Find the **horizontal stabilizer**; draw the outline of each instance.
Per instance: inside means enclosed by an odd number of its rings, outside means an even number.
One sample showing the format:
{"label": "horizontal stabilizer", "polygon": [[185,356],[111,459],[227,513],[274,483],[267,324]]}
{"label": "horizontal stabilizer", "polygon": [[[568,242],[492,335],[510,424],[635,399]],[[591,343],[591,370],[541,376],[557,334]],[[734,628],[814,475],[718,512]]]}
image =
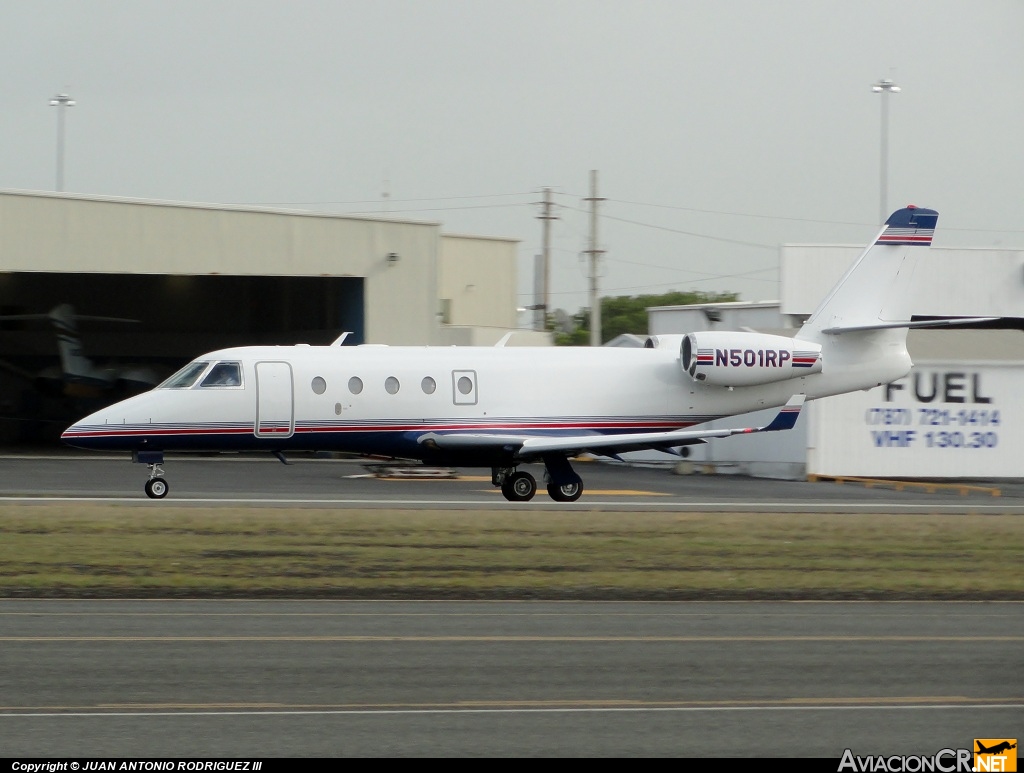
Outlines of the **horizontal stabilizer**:
{"label": "horizontal stabilizer", "polygon": [[996,321],[1000,317],[967,317],[949,319],[882,323],[848,326],[836,326],[820,331],[826,334],[838,334],[862,331],[907,328],[927,328],[959,326],[963,325]]}

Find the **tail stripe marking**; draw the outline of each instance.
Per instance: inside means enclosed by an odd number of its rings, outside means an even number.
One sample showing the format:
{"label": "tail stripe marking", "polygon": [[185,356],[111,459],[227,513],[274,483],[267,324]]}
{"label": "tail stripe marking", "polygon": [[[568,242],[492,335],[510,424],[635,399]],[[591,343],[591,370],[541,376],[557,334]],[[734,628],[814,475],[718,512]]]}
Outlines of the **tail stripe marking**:
{"label": "tail stripe marking", "polygon": [[899,245],[923,245],[927,246],[931,244],[934,233],[934,228],[901,228],[889,227],[877,239],[876,244]]}

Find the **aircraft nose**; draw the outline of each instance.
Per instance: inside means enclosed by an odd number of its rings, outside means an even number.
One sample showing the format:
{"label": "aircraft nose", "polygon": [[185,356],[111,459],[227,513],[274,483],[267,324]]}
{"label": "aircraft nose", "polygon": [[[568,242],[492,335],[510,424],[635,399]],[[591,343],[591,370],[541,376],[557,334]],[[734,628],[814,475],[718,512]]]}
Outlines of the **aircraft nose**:
{"label": "aircraft nose", "polygon": [[151,393],[145,393],[103,408],[79,420],[64,430],[61,436],[63,442],[74,447],[98,450],[119,450],[132,449],[145,442],[144,438],[140,439],[139,424],[146,422],[151,414],[147,402],[152,400]]}
{"label": "aircraft nose", "polygon": [[61,440],[66,444],[74,447],[85,448],[91,448],[95,447],[95,443],[91,441],[92,437],[83,422],[77,422],[67,428],[61,435]]}
{"label": "aircraft nose", "polygon": [[119,417],[115,419],[117,412],[107,408],[80,419],[66,429],[61,435],[61,440],[71,446],[90,450],[97,449],[102,450],[117,447],[121,434],[120,430],[123,419]]}

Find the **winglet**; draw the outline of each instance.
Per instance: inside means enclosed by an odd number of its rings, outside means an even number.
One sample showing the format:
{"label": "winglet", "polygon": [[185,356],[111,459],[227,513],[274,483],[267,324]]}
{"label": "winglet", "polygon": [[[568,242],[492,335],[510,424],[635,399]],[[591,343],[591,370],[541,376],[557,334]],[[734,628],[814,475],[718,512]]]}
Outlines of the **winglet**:
{"label": "winglet", "polygon": [[771,431],[788,430],[794,427],[806,398],[805,394],[798,394],[791,397],[769,425],[765,426],[761,431]]}

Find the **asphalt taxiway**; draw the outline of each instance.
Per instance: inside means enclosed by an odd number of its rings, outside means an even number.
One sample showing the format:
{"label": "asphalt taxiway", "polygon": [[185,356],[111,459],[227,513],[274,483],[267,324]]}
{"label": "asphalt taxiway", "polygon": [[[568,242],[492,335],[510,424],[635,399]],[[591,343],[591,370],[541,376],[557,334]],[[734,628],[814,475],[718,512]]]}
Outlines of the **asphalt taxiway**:
{"label": "asphalt taxiway", "polygon": [[5,757],[231,757],[320,756],[825,757],[837,761],[848,747],[855,755],[931,755],[944,748],[971,748],[974,738],[1019,737],[1024,706],[1018,675],[1024,671],[1024,604],[1010,603],[732,603],[215,601],[64,601],[0,600],[0,642],[4,655],[0,729]]}
{"label": "asphalt taxiway", "polygon": [[[379,463],[351,460],[295,458],[286,466],[272,457],[225,456],[169,458],[165,467],[170,496],[152,504],[201,505],[227,504],[353,507],[399,507],[461,509],[488,507],[606,509],[795,512],[917,512],[1024,513],[1024,481],[971,482],[976,487],[962,492],[954,487],[874,484],[775,480],[718,474],[675,475],[669,467],[642,467],[600,462],[579,462],[576,466],[584,481],[585,492],[576,503],[555,503],[542,490],[528,503],[509,503],[491,484],[488,469],[454,470],[456,477],[422,477],[411,474],[395,477],[378,477]],[[142,489],[148,475],[145,465],[132,465],[127,458],[80,454],[0,456],[0,501],[148,501]],[[540,481],[543,475],[542,467],[526,466]]]}

